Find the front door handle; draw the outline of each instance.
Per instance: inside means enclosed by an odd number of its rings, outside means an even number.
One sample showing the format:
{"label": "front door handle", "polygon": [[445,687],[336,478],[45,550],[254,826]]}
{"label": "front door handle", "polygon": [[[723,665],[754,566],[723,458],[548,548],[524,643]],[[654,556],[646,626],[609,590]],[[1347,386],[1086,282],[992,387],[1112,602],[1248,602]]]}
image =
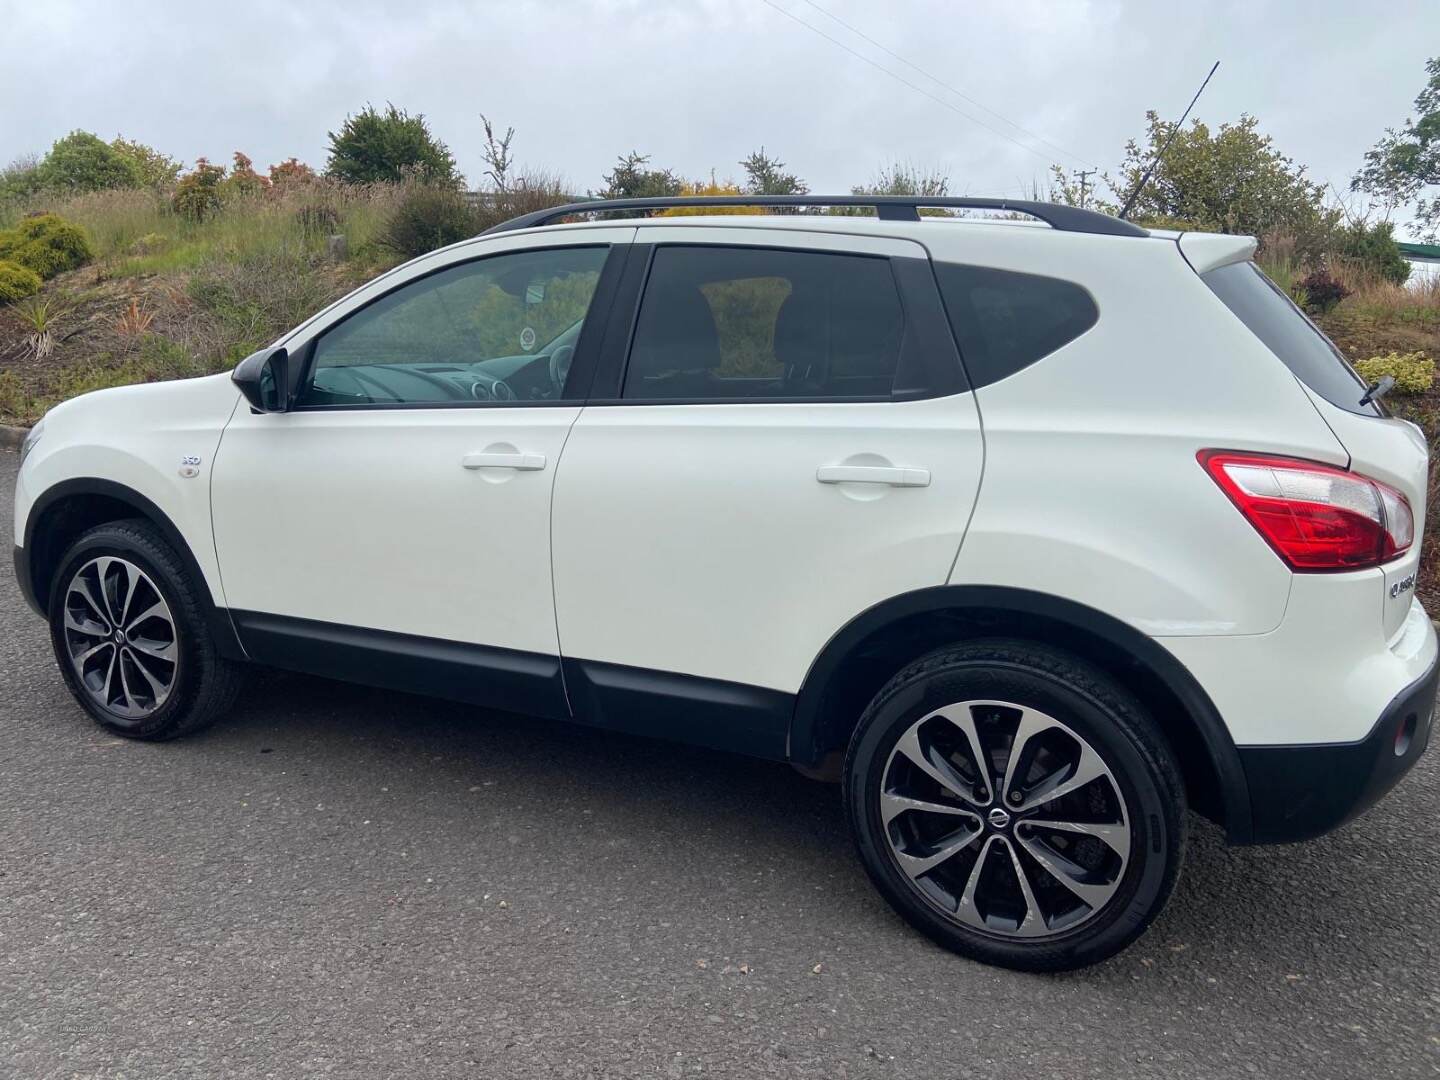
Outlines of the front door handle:
{"label": "front door handle", "polygon": [[507,468],[525,471],[544,470],[546,463],[545,455],[537,453],[513,452],[482,452],[468,454],[462,457],[461,464],[465,469],[498,468]]}
{"label": "front door handle", "polygon": [[931,475],[928,469],[913,467],[892,467],[849,465],[820,466],[815,474],[818,482],[827,484],[848,483],[861,483],[882,484],[895,487],[929,487]]}

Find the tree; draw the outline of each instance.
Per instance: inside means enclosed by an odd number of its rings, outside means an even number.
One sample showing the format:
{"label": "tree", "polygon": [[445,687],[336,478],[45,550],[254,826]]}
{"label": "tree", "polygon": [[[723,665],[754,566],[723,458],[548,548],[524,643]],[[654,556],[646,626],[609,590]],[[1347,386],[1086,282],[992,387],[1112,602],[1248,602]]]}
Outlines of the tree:
{"label": "tree", "polygon": [[509,188],[510,174],[513,164],[510,146],[514,136],[514,127],[507,128],[503,136],[498,138],[490,120],[482,113],[481,118],[485,134],[486,145],[482,155],[487,167],[485,174],[492,182],[497,192],[503,193]]}
{"label": "tree", "polygon": [[212,164],[205,157],[197,159],[195,169],[180,179],[172,198],[172,207],[178,214],[195,222],[200,222],[220,208],[226,171],[224,167]]}
{"label": "tree", "polygon": [[315,171],[307,164],[301,162],[293,156],[280,164],[272,164],[269,169],[269,178],[272,188],[282,190],[313,183],[317,178]]}
{"label": "tree", "polygon": [[245,196],[259,194],[269,189],[271,181],[254,170],[252,160],[240,151],[235,151],[233,155],[233,163],[228,177],[223,181],[221,195],[223,200],[235,196]]}
{"label": "tree", "polygon": [[949,178],[942,173],[910,163],[897,162],[880,167],[869,185],[852,187],[852,195],[885,195],[931,197],[943,197],[948,194]]}
{"label": "tree", "polygon": [[7,165],[0,169],[0,200],[11,198],[26,198],[40,191],[39,168],[39,156],[32,153],[17,158]]}
{"label": "tree", "polygon": [[800,195],[809,193],[808,185],[797,176],[784,171],[787,165],[782,161],[769,157],[763,146],[739,163],[745,171],[747,179],[743,189],[746,194],[759,195]]}
{"label": "tree", "polygon": [[[1216,133],[1198,119],[1179,131],[1136,201],[1130,215],[1137,222],[1260,236],[1280,229],[1295,235],[1303,247],[1322,242],[1339,221],[1341,211],[1323,206],[1324,186],[1307,180],[1304,168],[1274,148],[1272,138],[1259,132],[1256,118],[1244,113],[1236,124],[1222,124]],[[1119,178],[1103,177],[1122,205],[1175,127],[1152,111],[1146,113],[1148,132],[1144,144],[1128,141]]]}
{"label": "tree", "polygon": [[142,186],[142,177],[132,160],[92,133],[76,130],[56,142],[38,166],[37,179],[43,188],[59,192],[82,192]]}
{"label": "tree", "polygon": [[1408,118],[1402,130],[1387,129],[1384,135],[1365,156],[1365,164],[1352,181],[1352,189],[1380,197],[1392,206],[1415,203],[1417,221],[1427,234],[1426,239],[1433,241],[1440,228],[1440,196],[1421,198],[1422,192],[1440,184],[1440,56],[1429,60],[1426,65],[1428,79],[1414,102],[1417,118]]}
{"label": "tree", "polygon": [[679,195],[685,182],[670,169],[647,169],[650,158],[635,151],[620,157],[614,170],[603,176],[605,187],[599,194],[606,199],[669,197]]}
{"label": "tree", "polygon": [[120,157],[129,162],[141,185],[158,189],[167,189],[175,184],[183,167],[182,163],[145,144],[118,135],[109,145]]}
{"label": "tree", "polygon": [[342,181],[352,183],[397,182],[408,175],[416,174],[428,181],[457,184],[461,179],[456,169],[456,163],[447,146],[431,134],[423,115],[412,116],[388,103],[384,114],[369,105],[359,114],[347,117],[339,133],[328,132],[330,141],[327,174]]}

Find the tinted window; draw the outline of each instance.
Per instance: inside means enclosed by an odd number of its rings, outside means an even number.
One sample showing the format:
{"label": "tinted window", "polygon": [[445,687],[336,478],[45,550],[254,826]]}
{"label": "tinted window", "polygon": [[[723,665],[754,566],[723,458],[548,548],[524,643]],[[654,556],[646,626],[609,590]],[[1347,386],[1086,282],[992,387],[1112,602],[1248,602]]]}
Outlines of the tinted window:
{"label": "tinted window", "polygon": [[1307,386],[1333,404],[1352,412],[1370,415],[1378,414],[1376,406],[1361,406],[1358,400],[1365,392],[1365,384],[1340,352],[1309,318],[1252,262],[1227,265],[1208,272],[1201,277],[1222,302]]}
{"label": "tinted window", "polygon": [[459,401],[543,401],[560,399],[579,333],[608,251],[603,246],[521,252],[499,255],[446,269],[395,290],[325,332],[318,341],[301,405],[423,404]]}
{"label": "tinted window", "polygon": [[985,386],[1015,373],[1083,334],[1098,321],[1098,310],[1088,291],[1073,283],[1048,277],[951,263],[935,263],[937,278],[966,371],[975,387]]}
{"label": "tinted window", "polygon": [[696,246],[662,246],[655,252],[635,332],[623,389],[625,398],[703,400],[764,397],[813,398],[889,396],[893,386],[904,333],[903,311],[889,262],[883,258],[794,251]]}

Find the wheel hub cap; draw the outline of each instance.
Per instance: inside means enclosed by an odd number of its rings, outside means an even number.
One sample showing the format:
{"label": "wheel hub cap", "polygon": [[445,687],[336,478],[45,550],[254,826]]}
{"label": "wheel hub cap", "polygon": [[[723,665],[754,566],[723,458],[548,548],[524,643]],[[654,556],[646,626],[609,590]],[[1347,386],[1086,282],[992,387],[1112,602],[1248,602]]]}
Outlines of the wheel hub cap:
{"label": "wheel hub cap", "polygon": [[177,629],[171,610],[153,580],[140,567],[122,558],[103,555],[79,567],[66,587],[63,617],[63,641],[77,685],[99,706],[121,720],[137,721],[151,714],[168,700],[178,675],[179,657]]}
{"label": "wheel hub cap", "polygon": [[1089,742],[1063,723],[1035,709],[1010,702],[973,699],[927,713],[907,729],[890,753],[881,781],[880,812],[892,856],[912,888],[950,919],[995,937],[1036,939],[1063,933],[1099,914],[1118,891],[1131,855],[1130,818],[1122,791],[1108,764]]}

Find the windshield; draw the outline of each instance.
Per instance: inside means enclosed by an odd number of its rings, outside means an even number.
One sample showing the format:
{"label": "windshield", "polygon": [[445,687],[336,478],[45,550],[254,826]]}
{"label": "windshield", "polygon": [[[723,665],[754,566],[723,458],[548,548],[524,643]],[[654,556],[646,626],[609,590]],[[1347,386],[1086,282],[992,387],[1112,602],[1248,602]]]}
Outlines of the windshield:
{"label": "windshield", "polygon": [[1226,265],[1203,274],[1202,279],[1225,305],[1309,388],[1336,406],[1360,415],[1382,415],[1376,404],[1360,405],[1367,386],[1336,346],[1253,262]]}

